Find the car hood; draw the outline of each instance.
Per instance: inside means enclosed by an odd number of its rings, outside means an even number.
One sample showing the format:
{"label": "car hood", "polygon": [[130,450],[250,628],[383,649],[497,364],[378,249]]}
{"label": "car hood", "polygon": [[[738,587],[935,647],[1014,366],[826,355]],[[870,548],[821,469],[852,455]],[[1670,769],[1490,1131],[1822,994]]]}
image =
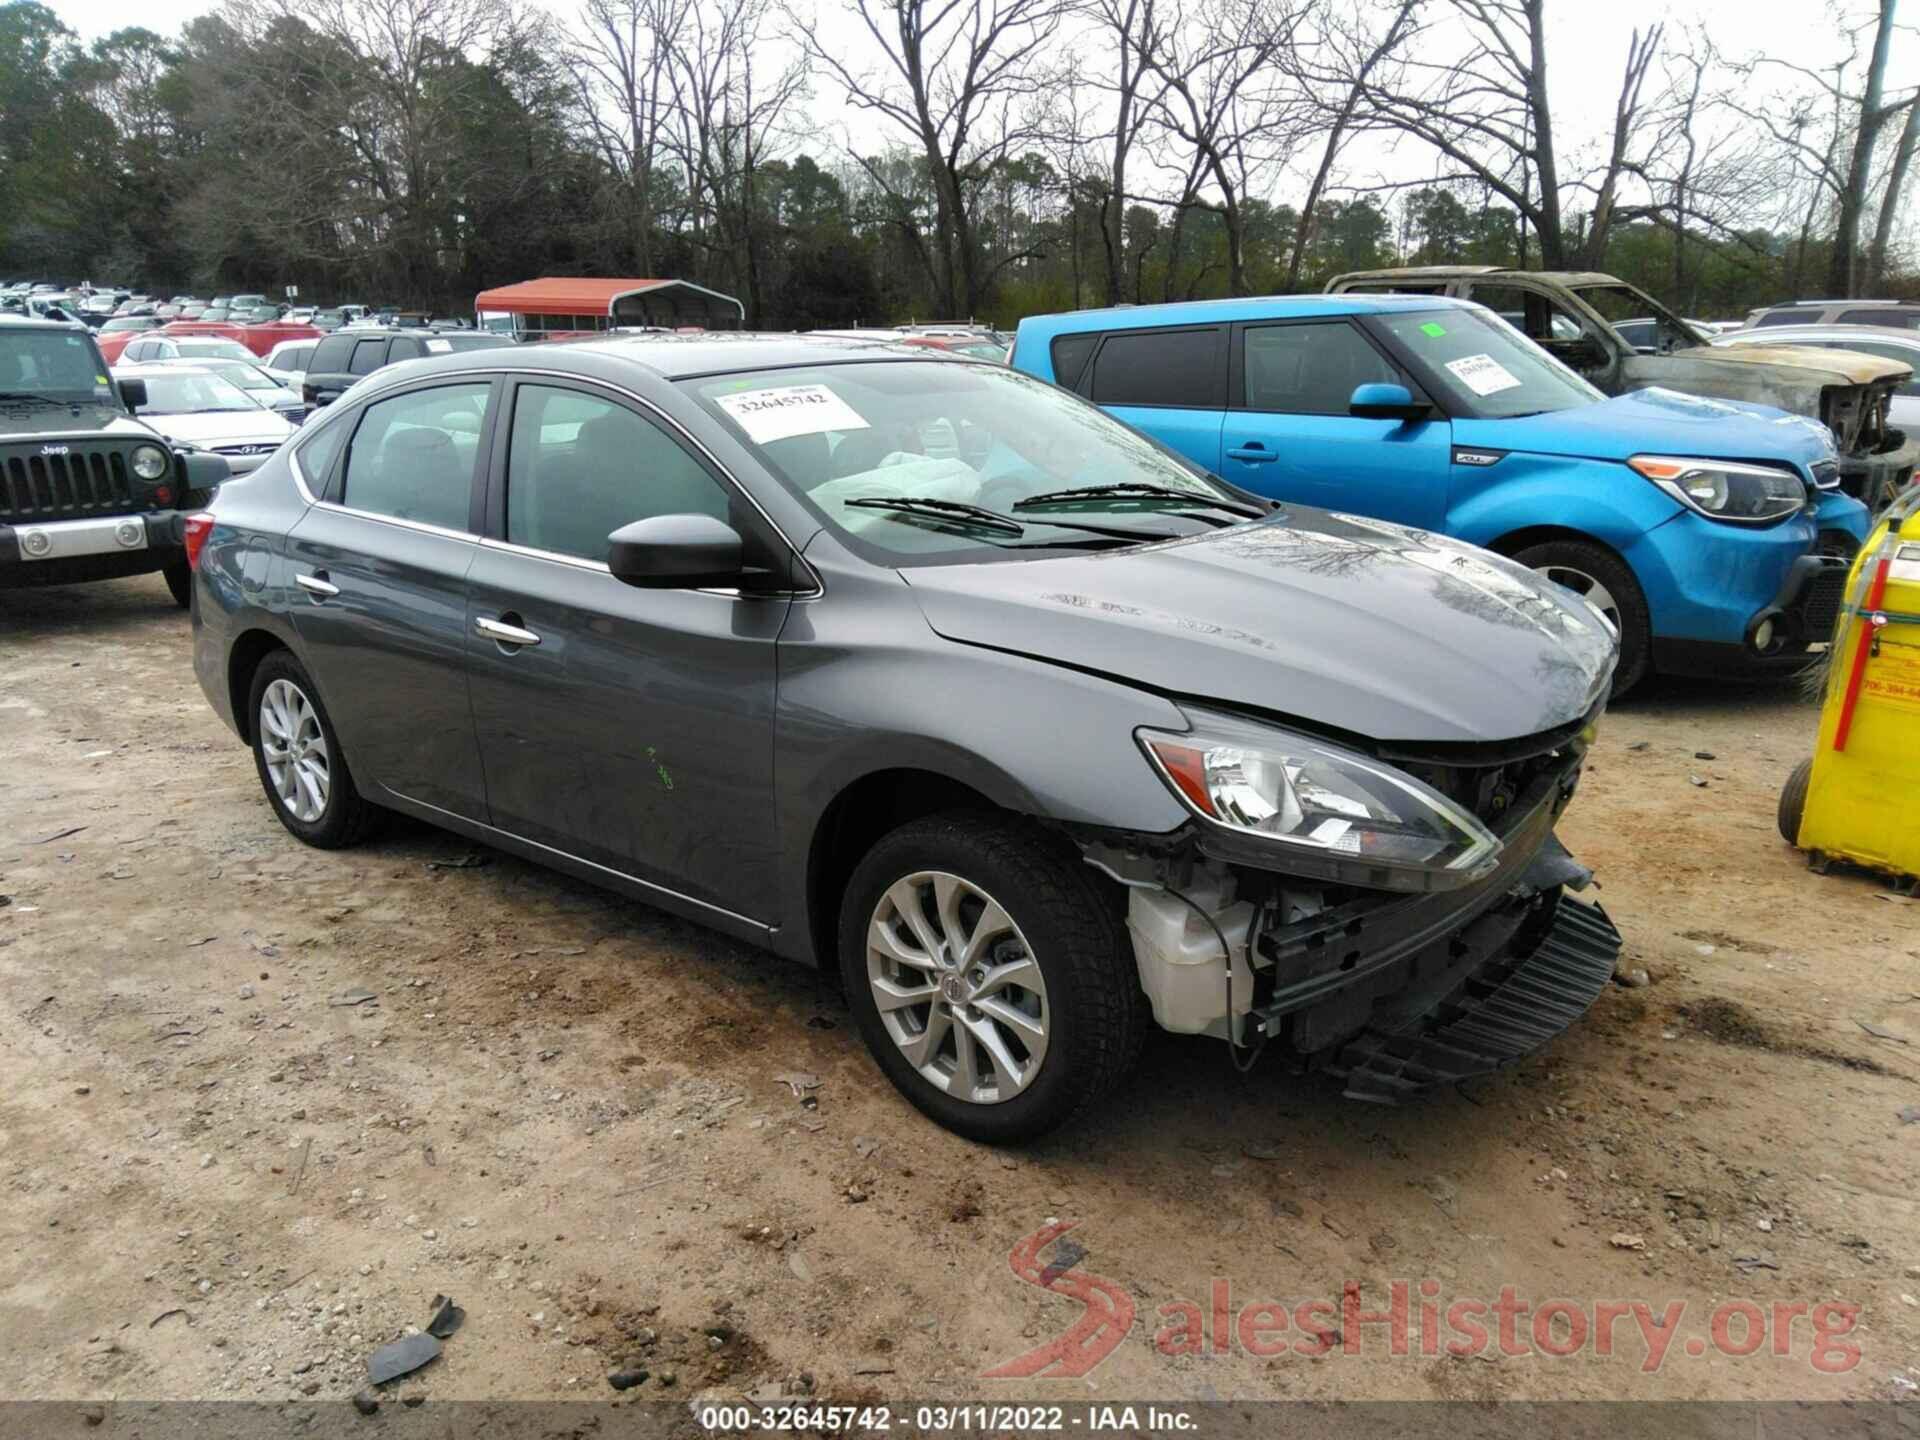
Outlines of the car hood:
{"label": "car hood", "polygon": [[1136,549],[1031,561],[909,568],[903,572],[931,628],[946,638],[1106,675],[1165,694],[1271,713],[1381,741],[1481,742],[1519,738],[1572,722],[1588,713],[1610,679],[1617,648],[1610,630],[1585,603],[1498,556],[1427,532],[1302,508],[1274,519]]}
{"label": "car hood", "polygon": [[252,443],[279,443],[294,433],[294,428],[271,411],[155,414],[151,423],[169,438],[210,447],[224,445]]}
{"label": "car hood", "polygon": [[1728,360],[1740,365],[1760,365],[1793,370],[1822,384],[1870,384],[1880,381],[1897,380],[1910,368],[1896,361],[1868,353],[1808,346],[1769,346],[1761,344],[1713,345],[1702,354],[1698,348],[1678,352],[1678,358],[1694,359]]}
{"label": "car hood", "polygon": [[1655,386],[1584,406],[1509,419],[1458,419],[1453,422],[1454,440],[1470,446],[1618,461],[1640,454],[1674,454],[1690,457],[1784,462],[1805,468],[1835,455],[1831,432],[1817,420],[1766,406],[1685,394]]}
{"label": "car hood", "polygon": [[152,428],[114,406],[90,403],[75,406],[0,402],[0,443],[21,438],[43,440],[73,437],[117,439],[152,439],[155,433]]}

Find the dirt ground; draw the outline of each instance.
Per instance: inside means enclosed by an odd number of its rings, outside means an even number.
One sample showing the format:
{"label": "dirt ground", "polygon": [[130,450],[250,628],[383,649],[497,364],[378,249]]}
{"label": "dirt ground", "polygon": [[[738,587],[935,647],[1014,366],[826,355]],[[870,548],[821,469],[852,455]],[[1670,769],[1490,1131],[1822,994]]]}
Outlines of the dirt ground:
{"label": "dirt ground", "polygon": [[[1522,1068],[1398,1111],[1364,1107],[1266,1064],[1241,1078],[1217,1044],[1157,1036],[1132,1083],[1080,1131],[1015,1154],[983,1149],[936,1130],[882,1082],[823,977],[429,828],[401,824],[364,850],[320,854],[290,840],[262,800],[249,755],[215,719],[192,680],[188,626],[154,578],[0,599],[0,1395],[11,1398],[340,1397],[362,1386],[366,1353],[425,1321],[437,1292],[455,1296],[467,1319],[431,1366],[391,1388],[445,1398],[607,1397],[610,1370],[647,1371],[635,1398],[800,1394],[837,1398],[1908,1398],[1920,1372],[1920,1126],[1898,1116],[1920,1101],[1920,914],[1868,877],[1814,876],[1774,831],[1778,784],[1811,742],[1815,712],[1789,694],[1666,684],[1609,716],[1562,838],[1594,870],[1647,988],[1610,987],[1586,1021]],[[1658,1369],[1633,1321],[1571,1355],[1395,1353],[1386,1325],[1341,1326],[1343,1286],[1381,1310],[1397,1278],[1441,1308],[1464,1298],[1687,1304]],[[1815,1368],[1807,1317],[1744,1357],[1709,1342],[1716,1305],[1857,1305],[1856,1360]],[[1135,1312],[1123,1340],[1084,1376],[984,1377],[1081,1320],[1088,1275]],[[1330,1354],[1260,1356],[1210,1317],[1220,1307],[1316,1301]],[[1052,1219],[1073,1224],[1035,1284],[1008,1257]],[[1202,1354],[1182,1345],[1184,1301],[1206,1326]]]}

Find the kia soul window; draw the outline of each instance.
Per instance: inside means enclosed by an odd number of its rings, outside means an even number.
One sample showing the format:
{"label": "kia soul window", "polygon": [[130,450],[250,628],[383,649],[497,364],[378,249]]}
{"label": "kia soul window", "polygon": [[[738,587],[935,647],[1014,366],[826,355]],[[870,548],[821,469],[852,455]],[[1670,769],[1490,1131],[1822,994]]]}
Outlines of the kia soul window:
{"label": "kia soul window", "polygon": [[1509,418],[1588,405],[1606,398],[1599,391],[1487,310],[1449,309],[1381,314],[1370,322],[1397,341],[1397,350],[1423,371],[1422,382],[1447,398],[1449,410],[1480,418]]}

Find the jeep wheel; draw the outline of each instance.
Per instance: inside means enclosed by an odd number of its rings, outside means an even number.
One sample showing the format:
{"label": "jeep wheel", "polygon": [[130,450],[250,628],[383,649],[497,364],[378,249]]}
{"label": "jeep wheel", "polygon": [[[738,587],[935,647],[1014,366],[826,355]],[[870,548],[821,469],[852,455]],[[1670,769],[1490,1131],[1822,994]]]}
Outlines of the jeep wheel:
{"label": "jeep wheel", "polygon": [[1619,636],[1620,654],[1612,685],[1613,697],[1624,695],[1643,678],[1650,664],[1650,624],[1645,598],[1629,567],[1602,547],[1575,541],[1551,541],[1521,550],[1513,559],[1589,601],[1613,624]]}
{"label": "jeep wheel", "polygon": [[190,609],[193,581],[193,571],[184,559],[166,565],[161,572],[173,599],[180,609]]}
{"label": "jeep wheel", "polygon": [[881,1068],[914,1105],[947,1128],[974,1140],[1003,1143],[1030,1139],[1065,1124],[1096,1099],[1110,1097],[1136,1057],[1145,1029],[1145,1001],[1119,918],[1091,872],[1053,838],[1029,825],[986,814],[956,813],[911,822],[883,838],[857,867],[844,896],[839,939],[842,977],[859,1029]]}

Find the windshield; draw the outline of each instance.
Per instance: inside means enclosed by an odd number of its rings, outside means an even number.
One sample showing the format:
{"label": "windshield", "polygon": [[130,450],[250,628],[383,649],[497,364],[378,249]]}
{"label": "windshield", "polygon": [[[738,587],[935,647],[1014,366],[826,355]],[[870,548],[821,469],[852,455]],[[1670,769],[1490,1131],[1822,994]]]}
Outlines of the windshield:
{"label": "windshield", "polygon": [[9,331],[0,336],[0,397],[28,396],[63,404],[104,403],[118,405],[113,387],[89,336],[77,332]]}
{"label": "windshield", "polygon": [[218,363],[207,367],[242,391],[278,391],[284,388],[273,378],[250,364],[234,361]]}
{"label": "windshield", "polygon": [[1572,291],[1612,325],[1633,321],[1651,322],[1651,333],[1643,340],[1629,342],[1661,353],[1697,347],[1708,342],[1688,324],[1633,287],[1617,284],[1576,287]]}
{"label": "windshield", "polygon": [[151,371],[144,376],[149,401],[142,411],[147,414],[175,414],[244,411],[258,411],[261,406],[228,381],[217,375],[202,373],[165,374]]}
{"label": "windshield", "polygon": [[[936,361],[850,363],[699,378],[684,382],[710,413],[745,443],[771,472],[857,547],[888,565],[992,558],[1014,548],[1089,544],[1088,525],[1144,541],[1183,535],[1259,512],[1245,497],[1212,482],[1176,456],[1067,393],[1006,368]],[[983,507],[1018,524],[905,512],[875,502],[902,499],[949,507]],[[1129,486],[1135,492],[1052,498],[1057,492],[1107,486]],[[1171,497],[1139,492],[1156,488],[1175,490]]]}
{"label": "windshield", "polygon": [[1412,362],[1421,382],[1444,397],[1449,412],[1483,418],[1508,418],[1573,408],[1602,400],[1603,394],[1489,310],[1479,307],[1426,311],[1382,313],[1370,321],[1389,336],[1393,347]]}

